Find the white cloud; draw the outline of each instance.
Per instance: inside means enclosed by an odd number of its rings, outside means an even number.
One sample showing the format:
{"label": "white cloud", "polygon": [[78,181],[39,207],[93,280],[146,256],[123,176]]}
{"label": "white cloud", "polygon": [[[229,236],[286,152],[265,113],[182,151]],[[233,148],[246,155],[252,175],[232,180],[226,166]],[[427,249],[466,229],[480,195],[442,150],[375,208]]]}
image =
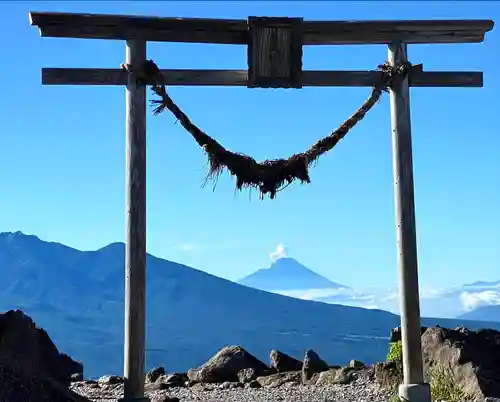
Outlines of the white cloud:
{"label": "white cloud", "polygon": [[[500,304],[500,292],[492,287],[473,292],[464,291],[460,288],[422,288],[420,294],[420,305],[422,316],[427,317],[435,317],[452,318],[478,307],[485,305]],[[297,298],[350,306],[368,308],[377,308],[399,314],[399,293],[397,288],[378,288],[350,289],[340,288],[338,289],[316,289],[300,291],[275,291],[277,293]]]}
{"label": "white cloud", "polygon": [[397,313],[398,307],[398,299],[397,290],[391,289],[367,289],[363,290],[359,289],[341,288],[333,288],[329,289],[315,289],[300,291],[276,291],[275,293],[301,299],[319,301],[327,303],[336,304],[373,309],[381,309]]}
{"label": "white cloud", "polygon": [[500,305],[500,292],[493,290],[486,290],[479,292],[468,292],[466,291],[461,293],[460,298],[463,307],[466,311],[470,311],[474,309],[482,306],[491,305]]}
{"label": "white cloud", "polygon": [[269,255],[272,261],[275,261],[282,258],[287,257],[288,253],[287,252],[287,248],[283,243],[279,243],[276,247],[276,249],[272,252]]}

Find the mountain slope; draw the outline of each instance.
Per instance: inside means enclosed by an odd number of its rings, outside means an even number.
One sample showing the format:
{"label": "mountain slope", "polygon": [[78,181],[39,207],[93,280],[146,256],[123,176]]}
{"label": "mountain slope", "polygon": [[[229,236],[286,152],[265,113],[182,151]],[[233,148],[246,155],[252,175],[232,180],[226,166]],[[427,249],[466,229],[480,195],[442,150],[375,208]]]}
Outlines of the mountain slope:
{"label": "mountain slope", "polygon": [[326,278],[316,273],[298,262],[292,258],[281,258],[274,262],[269,268],[261,269],[239,280],[237,283],[258,289],[273,291],[300,290],[321,289],[346,287]]}
{"label": "mountain slope", "polygon": [[500,305],[489,305],[485,306],[479,307],[462,315],[458,318],[466,320],[483,321],[500,322]]}
{"label": "mountain slope", "polygon": [[[391,328],[399,324],[398,317],[386,312],[300,300],[245,287],[186,266],[157,258],[149,255],[147,259],[147,367],[162,364],[170,371],[183,371],[202,363],[218,349],[229,344],[240,344],[258,357],[265,360],[270,349],[277,348],[301,358],[306,348],[313,348],[332,364],[343,364],[353,357],[370,363],[384,358],[387,352],[387,337]],[[4,280],[0,281],[0,309],[21,308],[41,326],[45,328],[60,350],[83,362],[86,375],[92,377],[108,373],[121,373],[123,365],[124,277],[124,244],[116,243],[95,251],[83,252],[55,243],[49,243],[21,233],[0,234],[0,275]],[[424,320],[425,325],[455,326],[458,321],[435,320]]]}

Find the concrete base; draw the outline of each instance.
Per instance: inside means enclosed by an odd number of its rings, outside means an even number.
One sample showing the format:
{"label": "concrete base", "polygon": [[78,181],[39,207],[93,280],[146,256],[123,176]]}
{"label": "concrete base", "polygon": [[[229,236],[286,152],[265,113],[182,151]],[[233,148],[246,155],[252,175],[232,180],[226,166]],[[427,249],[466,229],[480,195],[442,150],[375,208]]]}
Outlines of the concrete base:
{"label": "concrete base", "polygon": [[134,397],[132,398],[120,398],[116,401],[121,402],[151,402],[151,400],[147,397]]}
{"label": "concrete base", "polygon": [[412,402],[432,402],[431,395],[430,385],[426,383],[420,384],[400,384],[398,391],[399,396],[403,401]]}

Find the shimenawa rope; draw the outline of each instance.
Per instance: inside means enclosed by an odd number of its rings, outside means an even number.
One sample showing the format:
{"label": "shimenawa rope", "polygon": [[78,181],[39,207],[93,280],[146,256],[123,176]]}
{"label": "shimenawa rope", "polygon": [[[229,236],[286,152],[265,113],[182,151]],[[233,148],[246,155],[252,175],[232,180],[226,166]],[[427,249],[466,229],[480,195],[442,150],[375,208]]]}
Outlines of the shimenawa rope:
{"label": "shimenawa rope", "polygon": [[[138,79],[142,84],[151,85],[153,91],[160,99],[150,101],[155,107],[153,112],[155,116],[167,109],[175,116],[186,130],[206,152],[209,160],[210,168],[207,179],[216,180],[225,168],[236,178],[236,185],[237,189],[252,187],[260,190],[261,200],[267,193],[273,200],[278,192],[296,180],[305,183],[310,183],[309,168],[319,157],[332,149],[373,107],[382,95],[393,83],[396,78],[404,78],[411,67],[410,63],[400,64],[392,67],[388,62],[378,66],[378,70],[382,72],[380,82],[374,86],[369,97],[356,111],[335,130],[327,136],[321,139],[306,151],[301,153],[295,154],[286,159],[266,160],[260,163],[251,157],[246,155],[229,151],[191,122],[189,118],[168,95],[165,85],[161,84],[161,71],[152,60],[147,60],[138,73]],[[132,74],[131,67],[122,63],[122,68]]]}

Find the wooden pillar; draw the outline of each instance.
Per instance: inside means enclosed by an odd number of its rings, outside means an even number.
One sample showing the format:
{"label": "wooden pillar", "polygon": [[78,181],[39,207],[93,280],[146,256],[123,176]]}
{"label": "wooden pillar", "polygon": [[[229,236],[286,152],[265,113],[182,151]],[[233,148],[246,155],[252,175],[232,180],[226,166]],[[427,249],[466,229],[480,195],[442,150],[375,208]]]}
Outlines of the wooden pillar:
{"label": "wooden pillar", "polygon": [[134,71],[146,61],[146,41],[133,39],[126,42],[126,63],[132,66],[132,72],[129,76],[126,91],[126,245],[125,268],[126,273],[125,286],[125,326],[124,349],[124,374],[125,380],[124,401],[148,401],[144,397],[145,326],[146,304],[146,86],[137,84]]}
{"label": "wooden pillar", "polygon": [[[413,165],[412,158],[411,127],[408,77],[395,82],[390,92],[394,182],[397,237],[400,305],[404,384],[400,387],[400,395],[411,402],[418,401],[431,401],[429,387],[424,384],[421,339],[418,274],[414,196]],[[407,62],[407,47],[405,43],[394,43],[389,46],[389,62],[393,65]]]}

